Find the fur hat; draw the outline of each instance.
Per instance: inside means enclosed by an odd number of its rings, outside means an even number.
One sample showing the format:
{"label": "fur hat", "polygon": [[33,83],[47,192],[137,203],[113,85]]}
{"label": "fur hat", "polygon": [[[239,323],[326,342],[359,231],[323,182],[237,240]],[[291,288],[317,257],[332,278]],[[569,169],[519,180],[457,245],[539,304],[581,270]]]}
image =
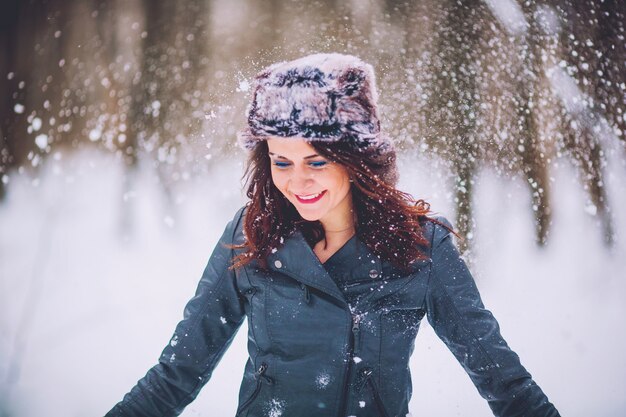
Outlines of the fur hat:
{"label": "fur hat", "polygon": [[270,136],[289,137],[298,137],[313,141],[349,141],[357,150],[369,153],[377,159],[387,156],[395,177],[395,151],[389,138],[381,132],[377,104],[377,91],[373,67],[354,56],[335,53],[318,53],[287,62],[278,62],[266,68],[256,75],[252,100],[247,109],[248,126],[237,134],[239,144],[246,149],[253,149],[257,143]]}

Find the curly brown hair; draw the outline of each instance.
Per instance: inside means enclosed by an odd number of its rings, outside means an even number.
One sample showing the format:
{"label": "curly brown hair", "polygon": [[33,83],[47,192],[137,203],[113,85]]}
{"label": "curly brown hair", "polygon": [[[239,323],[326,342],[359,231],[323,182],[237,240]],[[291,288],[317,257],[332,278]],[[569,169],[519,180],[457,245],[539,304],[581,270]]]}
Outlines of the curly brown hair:
{"label": "curly brown hair", "polygon": [[[311,141],[311,145],[317,153],[332,162],[340,164],[346,168],[350,179],[355,221],[356,235],[374,254],[403,271],[409,271],[413,261],[428,259],[427,252],[429,241],[423,234],[423,222],[430,221],[447,226],[427,216],[430,212],[430,204],[421,199],[416,201],[411,195],[396,189],[397,176],[395,172],[396,155],[393,151],[385,154],[384,158],[365,150],[355,149],[354,145],[341,141],[333,142]],[[234,258],[231,268],[240,268],[256,259],[262,269],[267,269],[267,257],[274,248],[279,248],[287,237],[297,229],[301,231],[308,244],[312,247],[325,237],[321,222],[304,220],[294,207],[274,185],[271,176],[271,164],[266,141],[260,141],[250,153],[244,176],[246,178],[248,203],[243,227],[246,240],[243,244],[231,247],[248,249]]]}

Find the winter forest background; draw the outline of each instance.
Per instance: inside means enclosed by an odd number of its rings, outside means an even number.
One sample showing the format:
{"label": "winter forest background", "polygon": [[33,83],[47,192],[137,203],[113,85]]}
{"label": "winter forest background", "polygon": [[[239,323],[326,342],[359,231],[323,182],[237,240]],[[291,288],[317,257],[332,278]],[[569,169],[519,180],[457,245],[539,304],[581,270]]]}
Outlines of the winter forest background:
{"label": "winter forest background", "polygon": [[[196,0],[155,2],[147,0],[5,0],[0,5],[0,416],[103,416],[157,360],[196,285],[224,225],[245,201],[241,188],[245,154],[235,144],[235,132],[242,127],[253,75],[265,65],[315,52],[352,53],[375,65],[384,126],[399,146],[400,188],[430,202],[433,210],[448,217],[467,240],[458,242],[479,286],[484,302],[499,320],[505,338],[564,416],[626,416],[626,245],[626,2],[610,0],[316,0]],[[492,415],[462,369],[424,321],[412,359],[414,415],[478,417]],[[213,377],[183,416],[233,416],[246,353],[244,325]]]}

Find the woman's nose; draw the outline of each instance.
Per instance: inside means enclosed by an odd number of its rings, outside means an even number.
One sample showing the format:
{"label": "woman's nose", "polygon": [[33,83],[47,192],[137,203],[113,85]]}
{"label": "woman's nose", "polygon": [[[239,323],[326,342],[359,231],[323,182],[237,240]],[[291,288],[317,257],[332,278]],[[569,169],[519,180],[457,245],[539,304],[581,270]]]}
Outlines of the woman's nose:
{"label": "woman's nose", "polygon": [[292,184],[292,188],[297,189],[295,190],[303,191],[313,184],[314,181],[311,174],[301,169],[295,169],[293,173],[291,180]]}

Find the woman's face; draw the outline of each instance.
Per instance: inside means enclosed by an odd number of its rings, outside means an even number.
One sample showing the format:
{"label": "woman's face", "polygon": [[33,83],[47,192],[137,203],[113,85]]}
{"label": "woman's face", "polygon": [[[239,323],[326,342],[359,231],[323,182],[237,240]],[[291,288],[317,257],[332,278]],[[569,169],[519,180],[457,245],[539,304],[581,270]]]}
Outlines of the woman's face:
{"label": "woman's face", "polygon": [[352,205],[349,176],[346,168],[339,164],[330,161],[318,154],[312,146],[303,139],[273,137],[267,140],[271,167],[271,172],[273,183],[281,192],[296,208],[303,219],[310,221],[320,220],[324,225],[336,224],[337,220],[352,219],[351,211]]}

